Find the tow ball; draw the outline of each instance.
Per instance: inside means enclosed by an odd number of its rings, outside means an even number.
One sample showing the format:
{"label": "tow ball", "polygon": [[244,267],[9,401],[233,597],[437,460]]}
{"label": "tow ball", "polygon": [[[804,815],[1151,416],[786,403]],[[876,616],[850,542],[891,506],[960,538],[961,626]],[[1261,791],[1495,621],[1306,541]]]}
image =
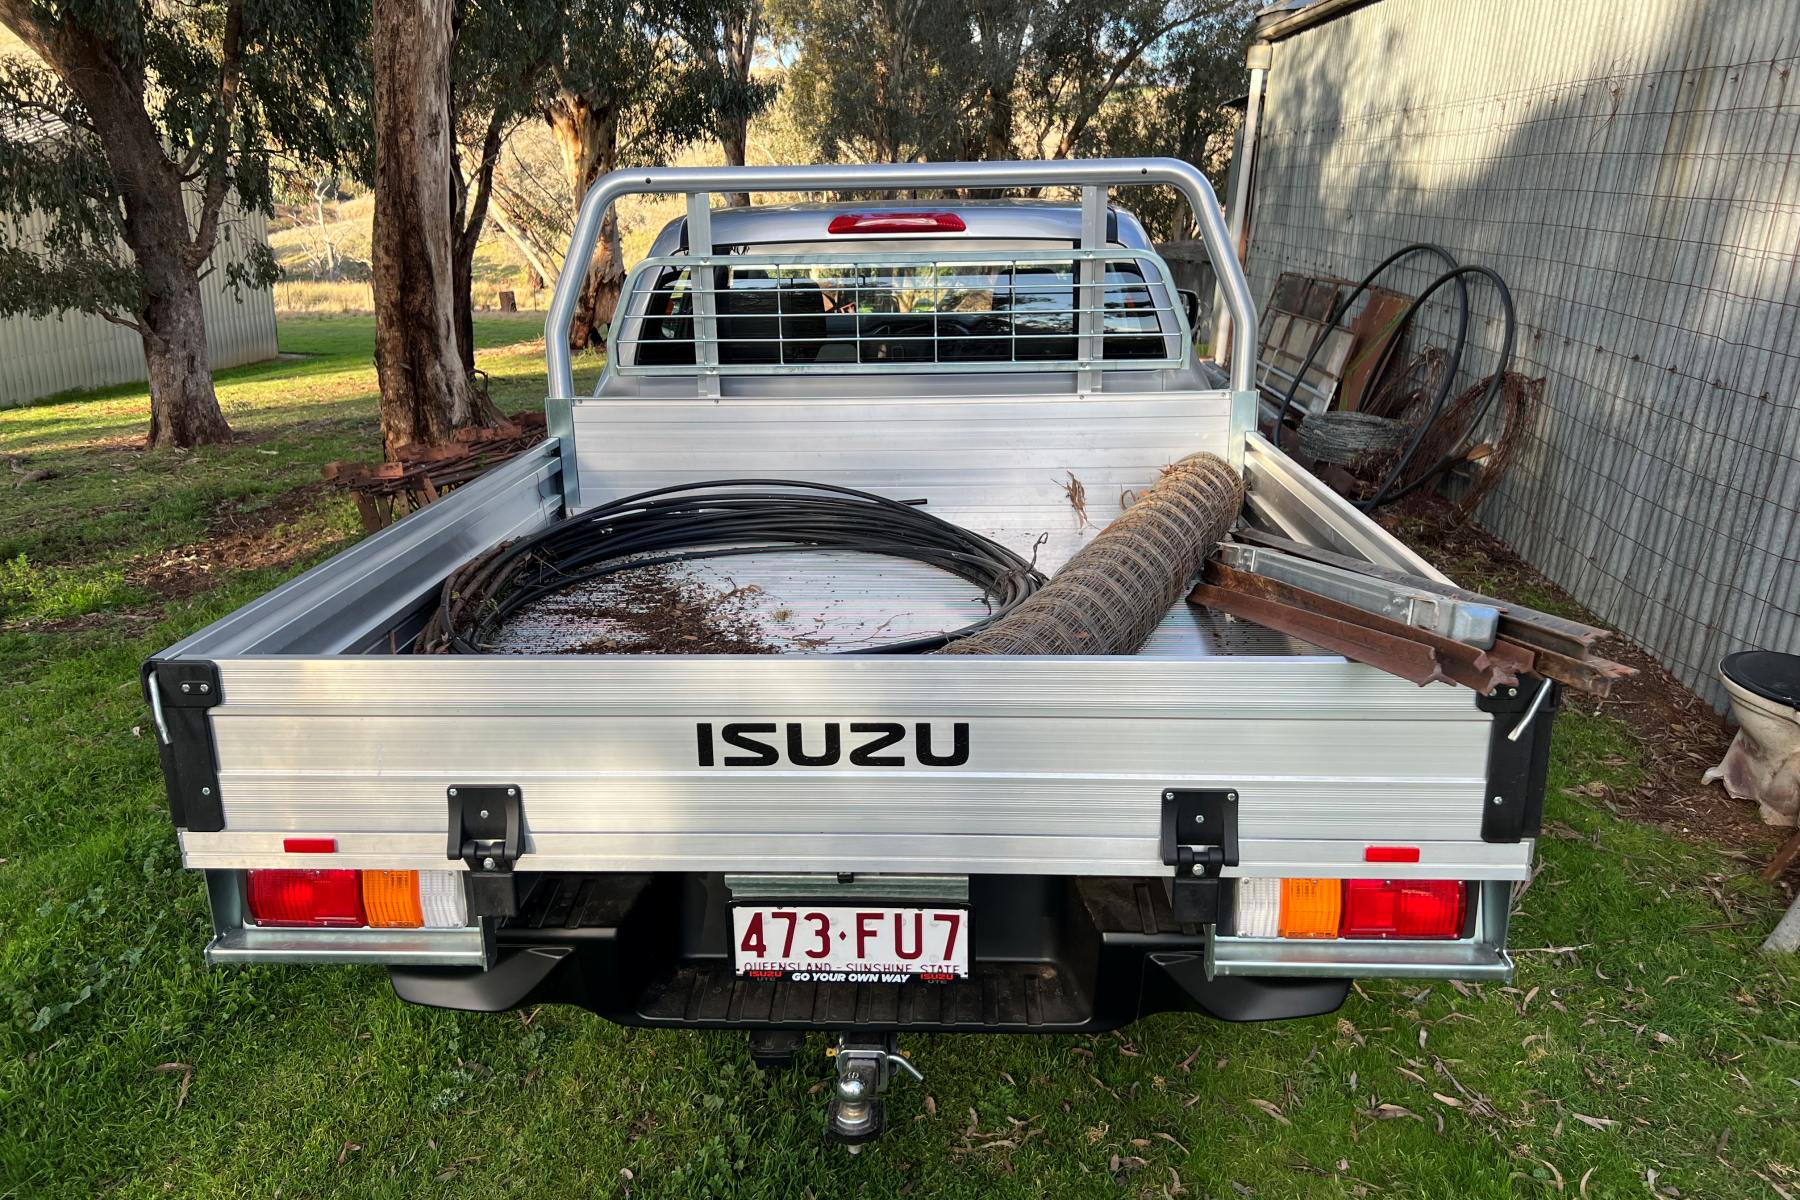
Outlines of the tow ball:
{"label": "tow ball", "polygon": [[837,1074],[834,1093],[827,1110],[827,1138],[845,1145],[851,1154],[859,1153],[863,1145],[879,1137],[886,1127],[885,1106],[882,1093],[895,1072],[902,1071],[922,1084],[923,1076],[898,1049],[896,1035],[888,1034],[845,1034],[828,1054],[835,1059]]}

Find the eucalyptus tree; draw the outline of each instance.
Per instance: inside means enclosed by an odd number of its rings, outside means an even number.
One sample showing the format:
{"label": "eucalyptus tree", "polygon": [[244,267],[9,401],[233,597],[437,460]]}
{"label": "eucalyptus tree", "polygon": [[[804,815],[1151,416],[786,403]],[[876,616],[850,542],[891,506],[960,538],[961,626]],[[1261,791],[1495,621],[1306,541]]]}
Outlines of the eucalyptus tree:
{"label": "eucalyptus tree", "polygon": [[[1206,0],[1195,20],[1172,35],[1141,86],[1103,109],[1091,125],[1090,138],[1095,152],[1115,156],[1162,154],[1179,157],[1200,167],[1217,187],[1223,184],[1240,115],[1229,103],[1242,95],[1248,83],[1244,55],[1258,0]],[[1156,188],[1133,198],[1134,209],[1158,241],[1191,237],[1197,234],[1188,206],[1172,189]]]}
{"label": "eucalyptus tree", "polygon": [[384,447],[391,458],[405,445],[447,443],[458,429],[484,419],[458,344],[453,266],[454,228],[451,181],[456,150],[450,103],[456,0],[374,0],[372,45],[375,120],[374,203],[371,260],[375,316],[375,358],[381,393],[380,418]]}
{"label": "eucalyptus tree", "polygon": [[[572,205],[577,208],[595,180],[619,167],[664,162],[678,147],[705,135],[712,126],[705,70],[695,64],[673,28],[680,6],[667,0],[572,0],[567,6],[559,55],[550,70],[540,110],[558,143]],[[616,307],[624,276],[616,212],[606,213],[600,241],[580,295],[570,332],[571,347],[578,350],[598,342]]]}
{"label": "eucalyptus tree", "polygon": [[[766,111],[778,92],[777,84],[752,74],[757,47],[768,33],[768,20],[762,0],[720,0],[716,3],[698,2],[670,5],[669,18],[671,25],[699,67],[699,85],[704,91],[715,134],[727,166],[746,165],[749,122]],[[729,195],[729,204],[740,207],[750,205],[749,193],[740,192]]]}
{"label": "eucalyptus tree", "polygon": [[459,152],[451,155],[452,270],[458,350],[465,372],[474,371],[472,283],[475,254],[489,216],[496,176],[506,139],[537,112],[551,69],[562,51],[564,6],[560,0],[459,0],[451,78],[449,126],[455,131]]}
{"label": "eucalyptus tree", "polygon": [[784,86],[796,126],[810,131],[815,153],[827,161],[895,162],[962,158],[969,141],[968,128],[979,101],[980,69],[965,8],[924,0],[770,0],[770,11],[778,36],[793,51]]}
{"label": "eucalyptus tree", "polygon": [[1068,158],[1089,151],[1093,124],[1116,93],[1148,82],[1172,35],[1194,24],[1214,0],[1051,0],[1034,36],[1023,79],[1032,145],[1049,158]]}
{"label": "eucalyptus tree", "polygon": [[232,435],[212,385],[200,281],[209,271],[222,271],[231,290],[270,286],[278,271],[267,245],[243,231],[233,211],[271,211],[271,164],[281,156],[322,163],[353,162],[362,150],[360,115],[367,89],[366,6],[353,0],[0,0],[0,20],[33,54],[0,60],[0,211],[25,219],[0,222],[0,315],[84,311],[136,331],[144,348],[152,405],[148,444],[157,448],[225,441]]}
{"label": "eucalyptus tree", "polygon": [[960,0],[954,7],[925,0],[769,0],[772,24],[791,61],[784,87],[795,123],[811,132],[817,154],[838,161],[908,161],[918,158],[1070,157],[1102,149],[1101,123],[1129,98],[1188,88],[1180,70],[1203,64],[1201,50],[1223,35],[1237,52],[1242,37],[1218,14],[1246,7],[1237,0]]}

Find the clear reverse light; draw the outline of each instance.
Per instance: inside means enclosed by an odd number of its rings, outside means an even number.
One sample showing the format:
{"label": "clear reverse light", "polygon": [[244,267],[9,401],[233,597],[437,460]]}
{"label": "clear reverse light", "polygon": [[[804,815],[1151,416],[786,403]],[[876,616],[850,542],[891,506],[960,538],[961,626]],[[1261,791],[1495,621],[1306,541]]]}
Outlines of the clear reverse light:
{"label": "clear reverse light", "polygon": [[463,881],[460,872],[446,871],[419,871],[419,897],[425,928],[460,928],[468,924]]}
{"label": "clear reverse light", "polygon": [[1278,934],[1281,891],[1281,880],[1274,878],[1240,878],[1237,885],[1236,908],[1236,932],[1238,936],[1272,938]]}

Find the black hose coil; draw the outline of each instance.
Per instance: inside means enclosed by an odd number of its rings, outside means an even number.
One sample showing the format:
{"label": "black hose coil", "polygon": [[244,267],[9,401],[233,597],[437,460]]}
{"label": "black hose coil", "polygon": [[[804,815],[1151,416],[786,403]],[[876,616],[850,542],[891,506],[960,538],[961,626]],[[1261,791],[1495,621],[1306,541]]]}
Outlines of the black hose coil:
{"label": "black hose coil", "polygon": [[923,501],[902,502],[844,487],[790,480],[753,478],[706,481],[651,490],[600,505],[497,548],[457,569],[447,580],[416,646],[423,653],[488,653],[505,622],[531,604],[572,587],[621,572],[659,565],[778,551],[854,552],[910,559],[942,570],[978,587],[991,608],[986,617],[958,630],[841,653],[924,653],[985,628],[1031,594],[1045,581],[1031,562],[991,540],[922,510]]}

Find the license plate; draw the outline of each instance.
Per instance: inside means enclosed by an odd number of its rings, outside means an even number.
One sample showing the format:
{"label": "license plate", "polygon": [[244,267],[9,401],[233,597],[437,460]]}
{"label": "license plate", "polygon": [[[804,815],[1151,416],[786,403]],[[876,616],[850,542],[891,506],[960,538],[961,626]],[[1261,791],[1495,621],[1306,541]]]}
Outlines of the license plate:
{"label": "license plate", "polygon": [[950,980],[968,975],[968,913],[965,909],[870,906],[776,906],[740,905],[733,908],[734,951],[737,974],[754,978],[785,978],[796,981],[900,983],[912,978]]}

